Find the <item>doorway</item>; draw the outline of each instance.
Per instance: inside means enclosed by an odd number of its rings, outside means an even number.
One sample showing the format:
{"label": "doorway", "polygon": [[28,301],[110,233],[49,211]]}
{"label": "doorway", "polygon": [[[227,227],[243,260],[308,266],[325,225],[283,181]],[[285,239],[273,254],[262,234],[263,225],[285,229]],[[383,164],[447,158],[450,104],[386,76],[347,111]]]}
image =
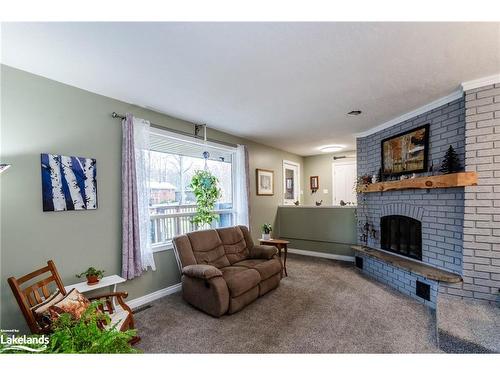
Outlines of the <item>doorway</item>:
{"label": "doorway", "polygon": [[300,189],[300,164],[287,160],[283,160],[283,194],[284,199],[283,204],[286,205],[292,205],[299,199]]}
{"label": "doorway", "polygon": [[332,163],[332,180],[333,184],[332,189],[333,194],[332,199],[332,205],[340,205],[340,201],[351,202],[355,205],[357,204],[357,198],[355,190],[355,186],[357,174],[357,165],[355,160],[351,161],[336,162]]}

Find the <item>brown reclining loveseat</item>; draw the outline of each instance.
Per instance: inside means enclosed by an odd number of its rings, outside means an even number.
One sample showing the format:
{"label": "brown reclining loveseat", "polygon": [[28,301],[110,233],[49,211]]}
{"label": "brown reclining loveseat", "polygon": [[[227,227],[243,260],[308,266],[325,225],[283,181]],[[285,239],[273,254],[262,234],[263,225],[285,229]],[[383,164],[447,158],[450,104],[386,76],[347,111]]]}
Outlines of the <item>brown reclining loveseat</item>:
{"label": "brown reclining loveseat", "polygon": [[281,262],[277,255],[276,247],[261,245],[254,245],[247,227],[243,226],[232,227],[213,230],[202,230],[178,236],[173,239],[174,248],[179,265],[182,271],[182,295],[187,302],[199,309],[215,317],[219,317],[227,313],[231,314],[236,312],[279,285],[281,277]]}

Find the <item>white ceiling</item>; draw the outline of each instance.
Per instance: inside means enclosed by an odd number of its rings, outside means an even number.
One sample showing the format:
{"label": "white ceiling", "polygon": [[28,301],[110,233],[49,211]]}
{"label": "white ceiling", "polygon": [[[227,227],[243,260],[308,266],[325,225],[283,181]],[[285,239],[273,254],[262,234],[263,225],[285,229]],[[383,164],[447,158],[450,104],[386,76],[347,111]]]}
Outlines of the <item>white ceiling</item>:
{"label": "white ceiling", "polygon": [[[318,154],[318,146],[328,144],[343,144],[352,149],[356,146],[354,134],[360,133],[457,90],[462,82],[500,73],[500,23],[11,23],[2,25],[2,63],[107,96],[151,108],[181,118],[302,155]],[[353,109],[361,109],[363,114],[354,118],[345,114]]]}

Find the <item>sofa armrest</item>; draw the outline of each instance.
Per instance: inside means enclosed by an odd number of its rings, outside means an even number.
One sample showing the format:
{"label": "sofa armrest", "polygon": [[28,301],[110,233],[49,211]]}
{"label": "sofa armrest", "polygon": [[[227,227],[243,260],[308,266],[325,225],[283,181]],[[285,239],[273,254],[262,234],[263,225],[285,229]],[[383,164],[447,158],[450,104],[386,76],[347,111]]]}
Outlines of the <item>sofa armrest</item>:
{"label": "sofa armrest", "polygon": [[254,245],[250,250],[250,258],[257,259],[271,259],[277,252],[277,248],[273,246],[267,245]]}
{"label": "sofa armrest", "polygon": [[182,269],[182,274],[190,277],[207,280],[218,276],[222,276],[222,272],[217,268],[211,265],[198,264],[194,265],[190,265],[186,266]]}

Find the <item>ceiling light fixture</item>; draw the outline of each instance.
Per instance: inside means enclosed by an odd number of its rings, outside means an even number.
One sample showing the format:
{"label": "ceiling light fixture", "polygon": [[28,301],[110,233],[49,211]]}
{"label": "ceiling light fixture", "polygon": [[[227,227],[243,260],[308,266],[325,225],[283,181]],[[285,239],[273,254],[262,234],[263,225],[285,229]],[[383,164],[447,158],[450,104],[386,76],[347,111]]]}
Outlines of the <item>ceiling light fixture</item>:
{"label": "ceiling light fixture", "polygon": [[319,150],[322,152],[328,153],[340,151],[346,147],[343,145],[326,145],[324,146],[319,147]]}
{"label": "ceiling light fixture", "polygon": [[361,114],[363,112],[360,110],[353,110],[349,112],[348,111],[348,115],[353,116],[357,116]]}

